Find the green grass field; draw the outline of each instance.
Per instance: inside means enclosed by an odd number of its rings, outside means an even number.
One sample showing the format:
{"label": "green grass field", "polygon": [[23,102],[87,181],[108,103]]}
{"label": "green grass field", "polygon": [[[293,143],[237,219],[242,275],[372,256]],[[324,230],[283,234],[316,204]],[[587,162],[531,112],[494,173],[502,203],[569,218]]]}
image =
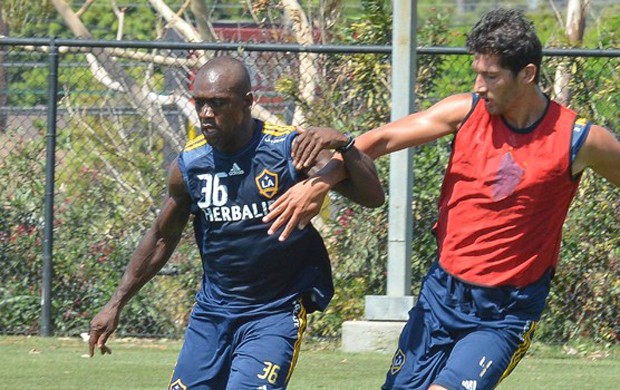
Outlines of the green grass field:
{"label": "green grass field", "polygon": [[[109,344],[113,351],[113,355],[87,357],[87,343],[77,339],[0,336],[0,380],[3,388],[10,389],[16,388],[33,390],[52,389],[79,389],[86,390],[117,389],[121,390],[164,389],[173,368],[180,345],[180,341],[160,340],[139,340],[133,339],[113,340]],[[534,344],[530,353],[499,388],[504,389],[620,389],[620,347],[598,349],[593,346],[570,348],[550,347]],[[390,355],[378,353],[344,353],[332,346],[309,344],[303,350],[289,387],[293,390],[314,389],[335,389],[340,390],[379,389],[390,360]]]}

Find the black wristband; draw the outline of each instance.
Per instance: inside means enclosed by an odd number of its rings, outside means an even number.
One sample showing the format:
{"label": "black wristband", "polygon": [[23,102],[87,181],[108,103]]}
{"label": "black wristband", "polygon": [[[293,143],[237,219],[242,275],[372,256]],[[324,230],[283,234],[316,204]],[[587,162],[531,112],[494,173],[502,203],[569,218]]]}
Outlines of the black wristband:
{"label": "black wristband", "polygon": [[347,132],[345,134],[347,137],[347,141],[345,145],[341,147],[335,149],[335,151],[341,154],[343,154],[347,152],[354,146],[355,142],[355,138],[351,133]]}

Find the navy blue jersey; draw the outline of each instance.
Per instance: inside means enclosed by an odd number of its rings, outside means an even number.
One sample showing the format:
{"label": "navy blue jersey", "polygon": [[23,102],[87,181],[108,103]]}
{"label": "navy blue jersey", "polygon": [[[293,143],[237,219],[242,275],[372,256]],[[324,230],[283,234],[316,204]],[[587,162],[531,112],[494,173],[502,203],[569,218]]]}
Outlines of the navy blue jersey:
{"label": "navy blue jersey", "polygon": [[331,271],[328,255],[322,239],[311,225],[302,230],[296,229],[286,241],[280,242],[277,234],[267,235],[269,225],[262,222],[271,204],[283,193],[297,182],[297,174],[290,155],[291,143],[296,134],[294,127],[267,124],[255,119],[255,132],[250,143],[234,154],[227,154],[213,149],[202,136],[188,143],[179,157],[179,167],[192,200],[195,236],[201,255],[204,274],[201,289],[197,296],[197,303],[206,309],[236,312],[276,308],[302,296],[309,311],[325,308],[333,294]]}

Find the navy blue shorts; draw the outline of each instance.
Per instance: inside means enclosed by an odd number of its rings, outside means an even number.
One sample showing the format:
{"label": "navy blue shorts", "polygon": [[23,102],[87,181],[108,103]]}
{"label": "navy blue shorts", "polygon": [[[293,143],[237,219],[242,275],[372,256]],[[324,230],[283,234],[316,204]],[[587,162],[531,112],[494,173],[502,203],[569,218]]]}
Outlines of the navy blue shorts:
{"label": "navy blue shorts", "polygon": [[495,388],[516,366],[529,348],[536,325],[544,308],[550,285],[551,273],[547,272],[539,281],[523,288],[505,287],[490,288],[471,285],[463,282],[448,274],[436,262],[425,278],[418,301],[409,314],[409,319],[400,336],[398,346],[382,389],[426,389],[433,383],[449,389],[482,390]]}
{"label": "navy blue shorts", "polygon": [[222,313],[205,312],[196,305],[192,311],[185,337],[168,389],[173,390],[198,389],[202,390],[245,389],[285,389],[296,362],[300,348],[302,335],[306,327],[306,310],[299,299],[279,311],[259,314],[241,314],[234,316]]}

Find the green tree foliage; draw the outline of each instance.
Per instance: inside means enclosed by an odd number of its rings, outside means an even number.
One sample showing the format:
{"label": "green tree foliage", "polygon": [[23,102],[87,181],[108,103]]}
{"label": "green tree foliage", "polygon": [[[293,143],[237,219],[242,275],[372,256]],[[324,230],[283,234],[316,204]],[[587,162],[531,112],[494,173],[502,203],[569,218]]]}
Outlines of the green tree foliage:
{"label": "green tree foliage", "polygon": [[[564,341],[578,336],[609,342],[618,342],[620,338],[618,323],[620,316],[620,285],[617,280],[620,267],[620,195],[617,189],[587,170],[582,179],[579,191],[569,213],[564,229],[563,242],[558,269],[548,302],[548,309],[545,313],[538,332],[541,337],[555,341]],[[569,107],[592,122],[606,127],[617,133],[620,123],[616,112],[619,103],[618,88],[620,82],[618,62],[611,59],[589,58],[554,58],[545,59],[542,86],[550,91],[555,69],[562,63],[570,74],[570,82],[565,87],[571,89]]]}
{"label": "green tree foliage", "polygon": [[[60,107],[73,113],[57,135],[57,160],[55,191],[53,312],[54,328],[58,334],[74,335],[87,330],[94,314],[111,296],[134,249],[155,215],[165,189],[165,157],[163,141],[146,121],[112,113],[121,103],[113,95],[107,98],[101,115],[75,113],[74,99],[85,105],[88,99],[79,91],[77,96],[65,95]],[[0,257],[6,267],[0,292],[0,330],[11,333],[37,333],[39,324],[43,228],[42,202],[45,182],[45,138],[36,134],[32,139],[10,145],[9,153],[0,163],[0,190],[6,197],[0,211]],[[193,237],[189,231],[167,270],[178,277],[158,276],[135,297],[124,312],[119,334],[151,334],[180,336],[196,286],[196,253],[193,249]],[[25,129],[17,129],[14,134],[7,134],[7,139],[18,138]],[[101,102],[100,97],[89,99]]]}
{"label": "green tree foliage", "polygon": [[0,329],[17,333],[37,331],[40,308],[40,284],[43,210],[40,200],[43,199],[44,189],[43,175],[44,147],[44,139],[36,141],[20,143],[15,145],[18,153],[0,161],[0,190],[4,197],[0,212],[0,259],[4,267],[12,271],[4,275],[0,290]]}
{"label": "green tree foliage", "polygon": [[[132,2],[130,6],[118,5],[123,8],[124,16],[123,34],[122,39],[127,40],[156,40],[161,38],[160,34],[162,30],[161,21],[146,0],[142,2]],[[109,2],[94,2],[85,13],[82,18],[83,23],[87,26],[95,39],[116,40],[116,36],[119,26],[119,22],[111,7]]]}
{"label": "green tree foliage", "polygon": [[[128,105],[121,95],[109,90],[94,80],[85,66],[62,66],[59,72],[63,110],[73,110],[69,120],[64,116],[58,137],[54,256],[55,261],[54,304],[55,327],[61,334],[76,334],[86,330],[95,310],[102,306],[112,293],[135,246],[155,214],[165,187],[166,146],[147,116],[137,118],[118,114]],[[538,336],[543,340],[561,342],[578,335],[616,343],[620,340],[620,286],[618,278],[620,256],[619,191],[587,172],[566,224],[560,263]],[[0,284],[0,331],[12,333],[35,333],[38,329],[43,231],[45,123],[38,118],[27,141],[19,141],[27,129],[4,134],[0,172],[0,259],[6,271]],[[336,337],[343,321],[363,316],[364,296],[385,293],[387,249],[387,205],[370,211],[334,195],[332,217],[325,237],[333,262],[336,295],[326,313],[312,314],[310,334],[319,337]],[[358,134],[390,121],[390,54],[331,54],[319,56],[320,81],[315,102],[306,106],[298,95],[296,75],[279,79],[277,90],[303,108],[312,125],[327,125]],[[157,276],[128,306],[121,323],[120,334],[181,334],[202,271],[190,230],[164,273],[176,276]],[[558,63],[567,63],[571,76],[571,109],[615,131],[620,128],[619,61],[609,58],[544,58],[542,88],[550,94]],[[430,231],[436,219],[437,198],[450,152],[450,137],[416,148],[414,160],[412,270],[413,294],[417,291],[421,278],[436,255],[435,240]],[[416,104],[421,109],[452,93],[471,91],[474,79],[469,56],[420,56],[417,63]],[[8,69],[10,106],[37,107],[47,103],[47,55],[11,49],[7,55],[10,61],[29,65]],[[391,3],[386,0],[365,0],[359,16],[329,31],[337,43],[390,45],[391,33]],[[46,2],[30,2],[25,10],[15,8],[16,1],[2,1],[3,16],[12,23],[12,36],[69,36]],[[452,17],[449,11],[434,9],[419,22],[418,39],[419,46],[461,46],[464,40],[463,28],[448,28]],[[146,4],[129,10],[125,39],[154,39],[158,20]],[[92,25],[95,38],[115,39],[115,22],[106,2],[96,2],[83,18]],[[586,39],[586,45],[617,47],[619,18],[612,12]],[[127,61],[122,66],[140,83],[154,84],[160,90],[164,77],[156,65],[145,72],[144,65]],[[545,42],[559,42],[552,15],[533,15]],[[388,157],[376,160],[384,188],[388,189]],[[79,62],[80,54],[69,54]]]}
{"label": "green tree foliage", "polygon": [[56,16],[56,11],[49,0],[3,0],[0,6],[2,9],[2,14],[9,27],[9,34],[13,37],[40,37],[53,36],[49,20]]}
{"label": "green tree foliage", "polygon": [[[11,37],[31,37],[44,38],[48,37],[65,38],[74,38],[73,34],[64,24],[50,0],[3,0],[2,5],[3,15],[9,26],[9,33]],[[119,4],[125,14],[124,34],[123,39],[136,40],[153,40],[158,39],[158,18],[154,11],[147,2],[131,2],[130,6]],[[84,13],[81,18],[85,25],[90,29],[94,39],[115,40],[118,27],[118,20],[113,11],[110,2],[105,1],[101,2],[94,2]],[[74,11],[78,11],[84,1],[68,1]]]}

